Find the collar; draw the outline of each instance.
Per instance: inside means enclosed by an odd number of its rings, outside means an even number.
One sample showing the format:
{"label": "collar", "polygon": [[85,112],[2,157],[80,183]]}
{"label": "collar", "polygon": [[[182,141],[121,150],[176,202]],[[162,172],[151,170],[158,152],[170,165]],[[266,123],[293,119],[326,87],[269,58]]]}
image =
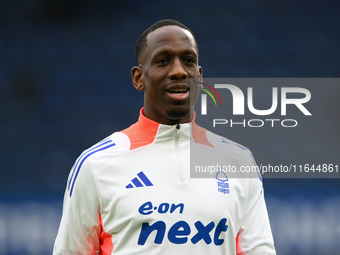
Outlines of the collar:
{"label": "collar", "polygon": [[129,138],[131,143],[130,150],[134,149],[150,144],[154,142],[156,138],[161,141],[173,140],[177,132],[181,132],[181,137],[185,139],[190,139],[192,138],[195,143],[198,143],[213,147],[208,140],[206,134],[206,129],[199,126],[195,123],[195,112],[193,118],[190,123],[186,123],[173,125],[169,125],[161,124],[150,119],[145,116],[142,108],[140,111],[138,122],[137,122],[128,128],[122,131],[121,132],[126,134]]}

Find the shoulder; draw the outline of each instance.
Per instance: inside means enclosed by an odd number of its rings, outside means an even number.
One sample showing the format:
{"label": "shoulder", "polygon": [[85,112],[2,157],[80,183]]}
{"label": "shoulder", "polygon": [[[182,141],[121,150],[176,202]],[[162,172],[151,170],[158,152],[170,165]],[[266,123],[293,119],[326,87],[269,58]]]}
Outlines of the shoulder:
{"label": "shoulder", "polygon": [[231,172],[231,176],[240,177],[244,178],[245,177],[250,177],[262,180],[260,173],[253,155],[251,151],[247,147],[225,137],[218,135],[207,130],[206,133],[207,140],[210,142],[213,147],[213,150],[217,150],[215,154],[223,155],[225,162],[232,167],[235,167],[234,171]]}
{"label": "shoulder", "polygon": [[206,133],[207,138],[209,142],[213,145],[213,147],[219,150],[221,150],[229,154],[235,155],[235,156],[243,158],[243,159],[248,161],[250,158],[252,162],[253,161],[252,159],[253,157],[251,152],[247,147],[227,138],[224,137],[211,132],[207,130]]}
{"label": "shoulder", "polygon": [[130,142],[128,137],[124,134],[119,132],[115,132],[109,136],[85,150],[84,150],[76,160],[70,172],[68,179],[68,190],[72,196],[73,189],[76,183],[92,183],[95,179],[95,177],[103,164],[108,160],[130,149]]}
{"label": "shoulder", "polygon": [[114,157],[130,149],[130,141],[128,137],[123,133],[119,132],[115,132],[109,136],[82,152],[82,153],[78,159],[81,158],[85,161],[97,162],[100,163],[112,157]]}

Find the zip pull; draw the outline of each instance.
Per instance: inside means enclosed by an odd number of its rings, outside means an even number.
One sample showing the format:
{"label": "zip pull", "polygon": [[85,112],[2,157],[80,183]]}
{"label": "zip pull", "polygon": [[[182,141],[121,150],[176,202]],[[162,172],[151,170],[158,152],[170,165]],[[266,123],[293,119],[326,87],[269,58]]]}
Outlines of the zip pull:
{"label": "zip pull", "polygon": [[180,129],[180,124],[178,122],[176,125],[177,130],[178,129]]}

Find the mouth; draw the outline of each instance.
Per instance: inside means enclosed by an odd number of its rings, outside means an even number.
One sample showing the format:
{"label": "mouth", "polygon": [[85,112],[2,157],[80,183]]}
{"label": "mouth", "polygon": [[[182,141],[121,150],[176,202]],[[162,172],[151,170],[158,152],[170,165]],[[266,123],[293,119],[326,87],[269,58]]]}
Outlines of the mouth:
{"label": "mouth", "polygon": [[166,90],[167,94],[173,99],[176,100],[183,100],[189,98],[189,93],[190,87],[188,86],[173,86],[167,89]]}
{"label": "mouth", "polygon": [[186,94],[189,90],[189,88],[181,88],[179,89],[171,89],[165,90],[169,93],[175,96],[181,97]]}

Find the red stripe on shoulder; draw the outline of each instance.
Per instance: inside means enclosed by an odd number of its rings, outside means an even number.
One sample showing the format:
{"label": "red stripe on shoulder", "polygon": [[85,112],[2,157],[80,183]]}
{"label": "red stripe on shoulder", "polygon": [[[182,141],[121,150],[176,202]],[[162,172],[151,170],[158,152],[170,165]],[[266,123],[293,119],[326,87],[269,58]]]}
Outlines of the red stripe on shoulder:
{"label": "red stripe on shoulder", "polygon": [[139,118],[138,122],[134,124],[128,128],[122,131],[121,132],[125,134],[129,137],[131,145],[129,150],[132,150],[152,143],[154,140],[158,130],[159,124],[148,118],[144,116],[143,111],[143,109],[141,109]]}

